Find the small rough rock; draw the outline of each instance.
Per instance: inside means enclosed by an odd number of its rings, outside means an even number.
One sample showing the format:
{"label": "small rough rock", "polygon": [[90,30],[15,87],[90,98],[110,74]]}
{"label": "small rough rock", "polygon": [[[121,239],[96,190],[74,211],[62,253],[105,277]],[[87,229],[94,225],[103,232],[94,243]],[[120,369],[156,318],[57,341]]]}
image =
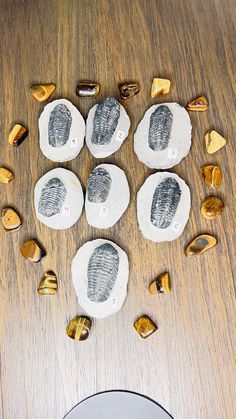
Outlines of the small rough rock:
{"label": "small rough rock", "polygon": [[52,271],[47,271],[41,280],[37,290],[38,294],[43,295],[54,295],[57,293],[58,287],[57,278],[54,272]]}
{"label": "small rough rock", "polygon": [[191,101],[187,104],[187,110],[192,111],[198,111],[200,112],[205,111],[207,110],[209,106],[207,98],[205,96],[201,96]]}
{"label": "small rough rock", "polygon": [[167,79],[158,78],[154,78],[152,82],[151,89],[151,97],[154,98],[160,95],[166,94],[169,93],[171,85],[171,81]]}
{"label": "small rough rock", "polygon": [[122,82],[124,83],[120,83],[119,86],[118,86],[121,98],[124,100],[128,99],[138,94],[140,90],[138,83],[130,82]]}
{"label": "small rough rock", "polygon": [[6,184],[10,183],[13,179],[14,175],[13,174],[9,169],[2,167],[0,167],[0,183],[4,183]]}
{"label": "small rough rock", "polygon": [[28,135],[28,130],[23,126],[19,124],[16,124],[11,131],[8,138],[9,143],[13,146],[19,146],[24,140]]}
{"label": "small rough rock", "polygon": [[141,338],[145,339],[152,335],[157,329],[157,327],[155,323],[146,315],[143,315],[135,321],[134,326],[135,329]]}
{"label": "small rough rock", "polygon": [[99,84],[89,81],[84,81],[79,83],[76,89],[76,95],[80,97],[95,97],[99,94],[100,88]]}
{"label": "small rough rock", "polygon": [[46,253],[41,246],[37,241],[37,240],[32,239],[27,241],[21,246],[20,250],[23,257],[28,260],[35,263],[39,262],[42,258],[46,256]]}
{"label": "small rough rock", "polygon": [[206,185],[207,185],[209,188],[217,190],[220,185],[222,180],[222,172],[220,166],[214,165],[207,165],[201,168],[201,173]]}
{"label": "small rough rock", "polygon": [[149,291],[151,294],[164,293],[166,294],[170,292],[171,290],[171,284],[170,277],[168,272],[163,272],[165,273],[160,274],[155,280],[150,283],[149,287]]}
{"label": "small rough rock", "polygon": [[84,316],[77,316],[71,320],[68,325],[66,331],[68,336],[72,339],[82,341],[87,339],[89,335],[91,327],[91,322],[89,318]]}
{"label": "small rough rock", "polygon": [[224,202],[219,198],[214,196],[210,196],[203,201],[201,207],[201,213],[205,219],[211,220],[215,219],[223,212],[224,208]]}
{"label": "small rough rock", "polygon": [[21,226],[21,221],[20,217],[17,213],[13,208],[7,207],[9,208],[6,208],[2,209],[1,214],[1,220],[5,231],[8,232],[14,231],[18,230]]}
{"label": "small rough rock", "polygon": [[205,136],[206,151],[210,154],[212,154],[218,151],[226,145],[226,139],[214,130],[210,130],[212,131],[207,132]]}
{"label": "small rough rock", "polygon": [[51,95],[54,91],[56,87],[54,84],[38,84],[31,86],[30,90],[33,97],[39,102],[43,102],[47,100]]}
{"label": "small rough rock", "polygon": [[195,256],[199,255],[212,248],[217,244],[217,242],[216,238],[210,235],[206,234],[203,234],[198,236],[187,245],[185,249],[185,254],[187,257],[191,256]]}

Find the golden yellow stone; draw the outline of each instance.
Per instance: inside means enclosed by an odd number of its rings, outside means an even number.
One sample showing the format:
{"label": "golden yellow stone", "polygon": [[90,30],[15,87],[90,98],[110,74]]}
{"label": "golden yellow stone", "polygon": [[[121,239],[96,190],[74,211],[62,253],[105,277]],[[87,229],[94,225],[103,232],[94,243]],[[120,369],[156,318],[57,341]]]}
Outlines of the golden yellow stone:
{"label": "golden yellow stone", "polygon": [[217,244],[217,242],[216,238],[210,235],[206,234],[203,234],[198,236],[187,245],[185,249],[185,253],[186,257],[199,255],[212,248]]}
{"label": "golden yellow stone", "polygon": [[77,96],[82,97],[95,97],[99,94],[100,88],[99,84],[89,81],[83,81],[78,84],[76,91]]}
{"label": "golden yellow stone", "polygon": [[205,219],[211,220],[215,219],[223,212],[224,208],[224,202],[219,198],[214,196],[210,196],[204,200],[201,206],[201,213]]}
{"label": "golden yellow stone", "polygon": [[157,330],[157,327],[153,321],[146,315],[143,316],[142,315],[139,319],[138,318],[134,324],[134,327],[138,334],[144,339],[148,338],[151,335]]}
{"label": "golden yellow stone", "polygon": [[133,82],[124,82],[120,84],[118,86],[121,98],[124,100],[128,99],[138,94],[140,90],[140,88],[138,84]]}
{"label": "golden yellow stone", "polygon": [[87,339],[89,335],[91,327],[91,322],[89,318],[84,316],[77,316],[71,320],[68,325],[66,331],[68,336],[73,339],[76,340],[82,341]]}
{"label": "golden yellow stone", "polygon": [[14,176],[12,172],[8,169],[3,167],[0,167],[0,183],[4,183],[6,184],[11,182]]}
{"label": "golden yellow stone", "polygon": [[23,126],[19,124],[16,124],[10,132],[8,140],[11,145],[16,146],[20,145],[23,141],[28,135],[28,133],[27,129]]}
{"label": "golden yellow stone", "polygon": [[154,78],[152,82],[151,89],[151,97],[154,98],[160,95],[166,94],[169,93],[171,85],[171,81],[167,79],[158,78]]}
{"label": "golden yellow stone", "polygon": [[212,154],[216,152],[226,145],[226,139],[214,130],[210,130],[212,131],[207,132],[205,136],[205,139],[206,149],[209,154]]}
{"label": "golden yellow stone", "polygon": [[205,96],[201,96],[191,101],[187,104],[187,110],[192,111],[201,111],[199,112],[205,111],[207,110],[209,106],[207,98]]}
{"label": "golden yellow stone", "polygon": [[54,84],[37,84],[39,85],[35,85],[31,86],[30,90],[32,95],[38,102],[42,102],[47,100],[51,95],[54,91],[56,87]]}
{"label": "golden yellow stone", "polygon": [[20,250],[23,257],[30,261],[35,263],[39,262],[42,258],[46,256],[46,252],[44,251],[40,245],[36,240],[32,239],[27,241],[21,246]]}
{"label": "golden yellow stone", "polygon": [[219,186],[220,186],[222,178],[222,172],[220,166],[214,165],[207,165],[201,168],[201,173],[206,184],[209,188],[217,190]]}
{"label": "golden yellow stone", "polygon": [[43,295],[54,295],[57,293],[58,287],[57,278],[54,272],[52,271],[47,271],[41,280],[37,290],[38,294]]}
{"label": "golden yellow stone", "polygon": [[169,293],[171,290],[171,284],[170,277],[168,272],[163,272],[165,273],[160,274],[155,280],[151,282],[149,286],[149,290],[151,294],[162,293]]}
{"label": "golden yellow stone", "polygon": [[2,209],[1,214],[1,219],[4,229],[6,232],[10,232],[18,230],[21,226],[21,220],[19,216],[16,211],[12,208],[9,207],[7,208]]}

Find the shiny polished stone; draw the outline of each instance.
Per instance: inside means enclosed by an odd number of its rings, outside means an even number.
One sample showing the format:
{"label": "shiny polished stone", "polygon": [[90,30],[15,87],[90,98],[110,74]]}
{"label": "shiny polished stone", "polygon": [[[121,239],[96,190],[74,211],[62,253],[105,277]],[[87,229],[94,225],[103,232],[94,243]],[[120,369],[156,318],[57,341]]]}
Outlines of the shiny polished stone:
{"label": "shiny polished stone", "polygon": [[207,165],[201,168],[201,173],[205,182],[205,183],[209,188],[217,190],[220,185],[222,180],[222,172],[220,166],[214,165]]}
{"label": "shiny polished stone", "polygon": [[41,280],[37,290],[38,294],[43,295],[54,295],[56,294],[58,289],[57,278],[54,272],[52,271],[47,271]]}
{"label": "shiny polished stone", "polygon": [[16,146],[20,145],[28,135],[28,133],[27,129],[23,126],[19,124],[16,124],[11,131],[9,135],[8,140],[11,145]]}
{"label": "shiny polished stone", "polygon": [[31,93],[34,98],[39,102],[43,102],[47,100],[51,95],[54,91],[56,87],[54,84],[37,84],[32,86],[31,87]]}
{"label": "shiny polished stone", "polygon": [[121,98],[124,100],[128,99],[138,94],[140,90],[140,88],[138,84],[137,83],[129,82],[125,82],[118,85]]}
{"label": "shiny polished stone", "polygon": [[95,97],[99,94],[100,88],[99,84],[93,82],[87,81],[83,81],[85,82],[80,82],[77,87],[76,92],[77,96],[82,97]]}
{"label": "shiny polished stone", "polygon": [[187,245],[185,249],[185,254],[187,257],[200,255],[201,254],[214,247],[217,243],[217,242],[216,238],[210,235],[206,234],[203,234],[198,236]]}
{"label": "shiny polished stone", "polygon": [[168,272],[163,272],[165,273],[160,274],[155,280],[150,283],[149,288],[149,292],[152,294],[160,293],[164,293],[166,294],[170,292],[171,290],[171,284],[170,277]]}
{"label": "shiny polished stone", "polygon": [[207,110],[209,106],[207,98],[205,96],[201,96],[191,101],[187,104],[187,110],[192,111],[196,111],[200,112],[205,111]]}
{"label": "shiny polished stone", "polygon": [[32,239],[27,241],[21,246],[20,250],[23,257],[28,260],[35,263],[39,262],[42,258],[46,256],[46,253],[41,246],[36,240]]}
{"label": "shiny polished stone", "polygon": [[2,167],[0,167],[0,183],[6,183],[4,184],[10,183],[13,179],[14,175],[13,174],[9,169]]}
{"label": "shiny polished stone", "polygon": [[214,130],[210,130],[212,131],[207,132],[205,136],[205,139],[206,149],[209,154],[212,154],[216,152],[222,148],[226,145],[226,139]]}
{"label": "shiny polished stone", "polygon": [[152,82],[151,89],[151,97],[154,98],[160,95],[166,94],[169,93],[171,85],[171,81],[167,79],[158,78],[154,78]]}
{"label": "shiny polished stone", "polygon": [[89,318],[84,316],[77,316],[71,320],[68,325],[66,331],[68,336],[72,339],[82,341],[87,339],[89,335],[91,327],[91,322]]}
{"label": "shiny polished stone", "polygon": [[205,219],[211,220],[215,219],[223,212],[224,208],[224,203],[220,198],[213,196],[209,196],[211,197],[207,197],[202,203],[201,208],[201,213]]}
{"label": "shiny polished stone", "polygon": [[13,208],[8,207],[1,210],[1,219],[3,227],[6,232],[9,232],[17,230],[21,227],[21,221],[20,217],[17,213]]}
{"label": "shiny polished stone", "polygon": [[157,326],[155,324],[147,315],[143,315],[135,321],[134,326],[135,329],[140,336],[141,337],[144,339],[148,338],[150,336],[157,330]]}

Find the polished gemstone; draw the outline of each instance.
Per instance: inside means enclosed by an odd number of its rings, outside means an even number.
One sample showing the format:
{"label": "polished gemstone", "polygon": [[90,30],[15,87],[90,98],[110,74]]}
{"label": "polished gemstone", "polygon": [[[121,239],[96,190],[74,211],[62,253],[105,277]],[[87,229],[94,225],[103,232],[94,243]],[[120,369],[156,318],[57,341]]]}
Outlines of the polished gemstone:
{"label": "polished gemstone", "polygon": [[205,136],[205,139],[206,149],[209,154],[212,154],[216,152],[226,145],[226,139],[214,130],[210,130],[212,131],[207,132]]}
{"label": "polished gemstone", "polygon": [[151,294],[162,293],[169,293],[171,290],[171,284],[170,277],[168,272],[163,272],[165,273],[160,274],[155,280],[151,282],[149,286],[149,290]]}
{"label": "polished gemstone", "polygon": [[205,96],[201,96],[191,101],[187,104],[187,110],[192,111],[205,111],[207,110],[209,105],[208,102],[207,98]]}
{"label": "polished gemstone", "polygon": [[216,218],[223,212],[224,208],[224,202],[219,198],[214,196],[210,196],[204,200],[201,206],[201,213],[205,219],[212,220]]}
{"label": "polished gemstone", "polygon": [[16,146],[20,145],[28,135],[28,133],[27,129],[23,126],[19,124],[16,124],[10,132],[8,140],[11,145]]}
{"label": "polished gemstone", "polygon": [[20,250],[23,257],[32,262],[39,262],[45,255],[46,257],[46,253],[41,246],[37,241],[37,240],[32,239],[27,241],[21,246]]}
{"label": "polished gemstone", "polygon": [[206,234],[203,234],[198,236],[187,245],[185,249],[185,255],[189,257],[190,256],[194,256],[199,255],[212,248],[217,244],[217,242],[216,238],[210,235]]}
{"label": "polished gemstone", "polygon": [[37,101],[42,102],[46,101],[51,95],[55,89],[57,87],[53,84],[35,84],[37,85],[33,85],[30,90],[32,95]]}
{"label": "polished gemstone", "polygon": [[155,324],[147,315],[143,315],[135,321],[134,326],[135,329],[140,336],[144,339],[148,338],[151,335],[157,330],[157,326]]}
{"label": "polished gemstone", "polygon": [[6,184],[11,182],[14,176],[12,172],[8,169],[3,167],[0,167],[0,183],[4,183]]}
{"label": "polished gemstone", "polygon": [[125,100],[130,98],[138,94],[140,90],[140,88],[138,84],[133,82],[124,82],[118,85],[121,98]]}
{"label": "polished gemstone", "polygon": [[160,95],[166,94],[169,93],[171,85],[171,81],[167,79],[158,78],[154,78],[152,82],[151,89],[151,97],[154,98]]}
{"label": "polished gemstone", "polygon": [[66,331],[68,336],[73,339],[76,340],[82,341],[87,339],[89,335],[91,327],[91,322],[89,318],[84,316],[77,316],[71,320],[68,325]]}
{"label": "polished gemstone", "polygon": [[214,165],[207,165],[201,168],[201,173],[205,182],[205,183],[209,188],[217,190],[219,186],[220,186],[222,178],[222,172],[220,166]]}
{"label": "polished gemstone", "polygon": [[55,295],[57,292],[58,286],[57,282],[57,278],[54,272],[52,271],[47,271],[41,280],[37,290],[38,294],[43,295]]}
{"label": "polished gemstone", "polygon": [[77,96],[82,97],[95,97],[99,94],[100,88],[99,84],[93,82],[87,81],[83,81],[78,84],[76,91]]}
{"label": "polished gemstone", "polygon": [[1,214],[1,219],[4,230],[8,232],[18,230],[21,226],[21,220],[19,216],[16,211],[12,208],[9,207],[7,208],[2,209]]}

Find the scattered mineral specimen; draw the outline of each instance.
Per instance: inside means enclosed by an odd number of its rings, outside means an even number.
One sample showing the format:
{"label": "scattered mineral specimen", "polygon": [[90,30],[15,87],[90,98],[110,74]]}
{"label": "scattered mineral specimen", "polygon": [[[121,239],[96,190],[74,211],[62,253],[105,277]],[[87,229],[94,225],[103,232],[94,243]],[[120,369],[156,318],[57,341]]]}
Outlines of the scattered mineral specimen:
{"label": "scattered mineral specimen", "polygon": [[0,183],[4,183],[6,184],[11,182],[14,176],[12,172],[8,169],[3,167],[0,167]]}
{"label": "scattered mineral specimen", "polygon": [[28,260],[35,263],[39,262],[42,258],[46,256],[46,253],[41,246],[37,241],[37,240],[32,239],[27,241],[21,246],[20,250],[23,257]]}
{"label": "scattered mineral specimen", "polygon": [[212,220],[216,218],[223,212],[224,208],[224,202],[219,198],[214,196],[210,196],[203,201],[201,207],[201,213],[205,219]]}
{"label": "scattered mineral specimen", "polygon": [[19,124],[16,124],[10,132],[8,140],[11,145],[16,146],[20,145],[28,135],[28,130],[23,126]]}
{"label": "scattered mineral specimen", "polygon": [[212,248],[217,244],[217,242],[216,238],[210,235],[206,234],[203,234],[198,236],[187,245],[185,249],[185,255],[189,257],[190,256],[195,256],[199,255]]}
{"label": "scattered mineral specimen", "polygon": [[68,325],[66,331],[68,336],[72,339],[82,341],[87,339],[89,335],[91,327],[91,322],[89,318],[84,316],[77,316],[71,320]]}
{"label": "scattered mineral specimen", "polygon": [[216,152],[226,145],[226,139],[214,130],[210,130],[212,131],[207,132],[205,136],[205,140],[206,150],[209,154],[212,154]]}
{"label": "scattered mineral specimen", "polygon": [[204,179],[205,183],[209,188],[217,190],[219,186],[220,186],[222,178],[222,172],[220,166],[214,165],[207,165],[201,168],[201,173]]}
{"label": "scattered mineral specimen", "polygon": [[168,294],[171,290],[171,286],[170,277],[168,272],[163,272],[165,273],[160,274],[155,280],[151,282],[149,286],[149,290],[151,294],[162,293]]}
{"label": "scattered mineral specimen", "polygon": [[191,101],[187,104],[187,110],[192,111],[205,111],[207,110],[209,105],[208,102],[207,98],[205,96],[201,96]]}
{"label": "scattered mineral specimen", "polygon": [[76,91],[77,96],[82,97],[95,97],[99,94],[100,88],[99,84],[89,81],[83,81],[78,84]]}
{"label": "scattered mineral specimen", "polygon": [[166,94],[169,93],[171,84],[170,80],[166,79],[156,78],[154,78],[152,82],[151,89],[151,97],[154,98],[160,95]]}
{"label": "scattered mineral specimen", "polygon": [[30,90],[32,95],[37,101],[42,102],[46,101],[51,95],[55,89],[57,87],[53,84],[35,84],[37,85],[33,85]]}
{"label": "scattered mineral specimen", "polygon": [[119,84],[119,86],[118,86],[121,98],[124,100],[128,99],[138,94],[140,90],[140,88],[138,84],[137,83],[129,82],[126,82]]}
{"label": "scattered mineral specimen", "polygon": [[43,295],[55,295],[57,292],[58,286],[57,282],[57,278],[54,272],[52,271],[47,271],[41,280],[37,290],[38,294]]}
{"label": "scattered mineral specimen", "polygon": [[9,207],[7,208],[2,209],[1,214],[1,220],[5,231],[8,232],[14,231],[19,229],[21,226],[21,220],[19,216],[16,211],[12,208]]}
{"label": "scattered mineral specimen", "polygon": [[154,333],[157,329],[157,327],[153,321],[146,315],[144,315],[135,321],[134,326],[135,329],[140,336],[141,338],[145,339],[147,338]]}

